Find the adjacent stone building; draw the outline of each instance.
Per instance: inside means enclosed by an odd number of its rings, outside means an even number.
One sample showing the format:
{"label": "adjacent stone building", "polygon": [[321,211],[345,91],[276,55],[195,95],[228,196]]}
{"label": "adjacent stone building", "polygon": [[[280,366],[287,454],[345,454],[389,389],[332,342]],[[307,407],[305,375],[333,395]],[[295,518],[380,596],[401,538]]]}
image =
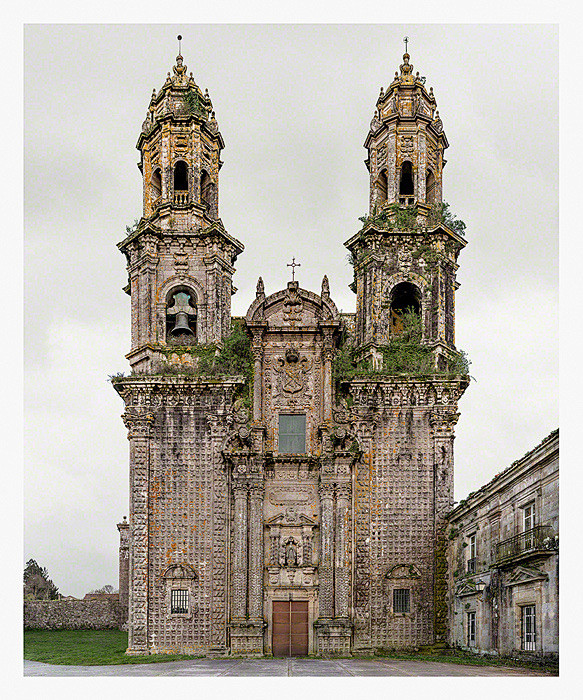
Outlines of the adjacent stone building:
{"label": "adjacent stone building", "polygon": [[559,438],[557,429],[531,451],[463,501],[450,515],[448,533],[450,640],[452,646],[484,653],[518,656],[558,658],[558,598]]}
{"label": "adjacent stone building", "polygon": [[127,261],[131,316],[130,376],[114,378],[114,386],[124,402],[130,449],[129,582],[129,654],[169,652],[248,655],[346,654],[445,643],[447,638],[445,517],[453,505],[453,444],[458,402],[470,379],[453,340],[457,258],[465,243],[462,228],[442,207],[442,175],[447,141],[434,96],[410,64],[408,53],[387,90],[381,90],[365,144],[370,175],[370,214],[346,244],[354,265],[355,314],[339,314],[325,276],[319,294],[302,288],[294,275],[283,289],[267,295],[261,278],[245,318],[231,319],[234,265],[244,245],[227,232],[219,216],[219,172],[224,144],[208,92],[202,93],[179,55],[162,88],[153,93],[138,142],[143,183],[143,217],[119,246]]}

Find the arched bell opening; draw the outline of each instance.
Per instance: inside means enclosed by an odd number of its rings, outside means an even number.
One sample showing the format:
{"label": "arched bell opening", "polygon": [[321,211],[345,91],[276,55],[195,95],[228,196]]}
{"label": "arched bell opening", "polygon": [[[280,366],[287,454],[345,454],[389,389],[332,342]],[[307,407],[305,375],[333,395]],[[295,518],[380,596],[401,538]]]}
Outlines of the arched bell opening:
{"label": "arched bell opening", "polygon": [[421,292],[417,286],[409,282],[401,282],[394,287],[390,296],[390,334],[392,338],[406,333],[411,338],[417,337],[420,341],[422,335],[421,314]]}
{"label": "arched bell opening", "polygon": [[179,205],[184,205],[188,204],[188,164],[181,160],[176,162],[174,169],[174,204]]}
{"label": "arched bell opening", "polygon": [[162,185],[161,172],[160,168],[156,168],[152,174],[151,183],[151,194],[152,202],[156,202],[160,198],[162,191]]}
{"label": "arched bell opening", "polygon": [[173,289],[168,293],[166,301],[166,343],[176,345],[192,345],[196,343],[197,337],[197,319],[196,296],[192,290],[184,286],[180,286]]}
{"label": "arched bell opening", "polygon": [[436,189],[436,182],[435,177],[432,171],[428,169],[426,179],[426,204],[433,204],[436,200],[435,201]]}
{"label": "arched bell opening", "polygon": [[208,213],[211,209],[212,201],[212,182],[210,177],[207,171],[203,170],[201,174],[200,186],[201,198],[201,203],[205,208]]}
{"label": "arched bell opening", "polygon": [[379,173],[377,181],[377,202],[380,204],[384,203],[387,199],[388,187],[388,181],[386,168]]}
{"label": "arched bell opening", "polygon": [[411,161],[404,161],[401,167],[399,183],[399,204],[406,206],[413,206],[415,201],[414,194],[414,186],[413,167]]}

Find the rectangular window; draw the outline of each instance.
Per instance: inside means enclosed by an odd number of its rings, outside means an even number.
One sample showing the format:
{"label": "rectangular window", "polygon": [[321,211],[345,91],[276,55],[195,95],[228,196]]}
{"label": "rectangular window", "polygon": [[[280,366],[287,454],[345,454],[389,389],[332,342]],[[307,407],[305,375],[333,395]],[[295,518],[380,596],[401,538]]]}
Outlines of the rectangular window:
{"label": "rectangular window", "polygon": [[171,613],[176,614],[188,614],[188,590],[177,589],[173,589],[171,592]]}
{"label": "rectangular window", "polygon": [[523,508],[523,531],[525,532],[533,528],[535,524],[535,506],[534,501]]}
{"label": "rectangular window", "polygon": [[410,589],[393,589],[393,613],[406,613],[410,612]]}
{"label": "rectangular window", "polygon": [[526,651],[535,651],[536,647],[536,626],[535,605],[528,605],[521,608],[521,648]]}
{"label": "rectangular window", "polygon": [[306,415],[290,415],[280,414],[279,419],[279,454],[305,454],[306,450]]}
{"label": "rectangular window", "polygon": [[467,646],[476,646],[476,612],[472,611],[467,613]]}
{"label": "rectangular window", "polygon": [[476,570],[476,556],[477,552],[476,541],[476,534],[473,534],[468,537],[469,543],[468,552],[469,558],[468,556],[467,569],[468,573],[474,573]]}

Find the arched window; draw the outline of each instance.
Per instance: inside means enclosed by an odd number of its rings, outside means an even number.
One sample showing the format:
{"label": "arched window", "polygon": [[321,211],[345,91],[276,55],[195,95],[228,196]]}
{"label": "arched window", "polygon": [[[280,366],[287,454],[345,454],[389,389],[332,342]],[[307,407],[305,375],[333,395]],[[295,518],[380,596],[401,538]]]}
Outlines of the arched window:
{"label": "arched window", "polygon": [[192,345],[196,343],[197,323],[196,301],[194,293],[189,289],[185,287],[176,287],[167,295],[166,310],[166,341],[168,344],[181,345]]}
{"label": "arched window", "polygon": [[161,172],[160,168],[156,168],[152,174],[151,182],[152,200],[155,201],[161,196],[162,189]]}
{"label": "arched window", "polygon": [[204,169],[201,174],[200,186],[201,196],[201,202],[208,212],[210,210],[212,202],[211,201],[211,197],[212,183],[209,175]]}
{"label": "arched window", "polygon": [[381,203],[385,202],[387,200],[388,184],[387,172],[385,168],[380,173],[377,180],[378,202]]}
{"label": "arched window", "polygon": [[431,204],[435,202],[435,192],[436,182],[435,177],[432,171],[428,169],[426,179],[426,203]]}
{"label": "arched window", "polygon": [[188,167],[185,161],[177,161],[174,168],[174,191],[181,190],[183,191],[188,190]]}
{"label": "arched window", "polygon": [[418,288],[413,284],[409,282],[401,282],[394,287],[390,296],[390,332],[391,336],[399,335],[404,332],[417,335],[420,338],[422,332],[421,325],[421,294]]}
{"label": "arched window", "polygon": [[401,168],[400,179],[399,194],[402,195],[414,196],[414,189],[413,174],[412,163],[409,161],[404,161]]}

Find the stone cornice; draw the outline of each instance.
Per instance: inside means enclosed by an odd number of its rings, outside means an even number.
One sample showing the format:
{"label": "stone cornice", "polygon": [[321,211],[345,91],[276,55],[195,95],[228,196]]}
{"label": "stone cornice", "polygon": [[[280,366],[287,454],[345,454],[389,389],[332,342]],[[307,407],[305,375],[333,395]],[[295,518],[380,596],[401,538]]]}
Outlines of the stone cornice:
{"label": "stone cornice", "polygon": [[493,479],[475,492],[471,493],[454,509],[448,514],[448,521],[453,522],[464,517],[473,510],[481,506],[494,495],[502,492],[516,481],[525,477],[528,472],[533,472],[551,463],[554,459],[558,459],[559,447],[559,433],[558,429],[549,434],[541,443],[494,477]]}
{"label": "stone cornice", "polygon": [[169,237],[177,237],[188,238],[203,241],[209,238],[214,238],[218,241],[230,244],[234,250],[233,263],[239,254],[243,252],[245,246],[239,241],[228,234],[220,220],[214,222],[205,228],[189,230],[164,230],[142,218],[137,229],[129,234],[125,239],[116,245],[124,254],[128,249],[130,244],[148,234],[154,238],[160,240]]}
{"label": "stone cornice", "polygon": [[237,387],[245,383],[244,377],[238,376],[212,378],[153,375],[134,375],[136,376],[113,378],[112,384],[127,406],[151,407],[167,405],[192,405],[198,399],[205,395],[221,395],[221,399],[230,402],[233,393]]}
{"label": "stone cornice", "polygon": [[350,393],[354,397],[354,406],[374,407],[403,406],[436,408],[441,407],[455,407],[469,384],[469,378],[461,375],[457,375],[449,378],[441,377],[403,377],[393,376],[369,378],[357,378],[346,382]]}
{"label": "stone cornice", "polygon": [[401,239],[405,236],[417,237],[423,239],[429,236],[445,235],[459,245],[460,249],[465,247],[468,243],[465,239],[445,225],[441,223],[433,227],[426,227],[403,231],[385,229],[378,226],[371,222],[363,225],[363,228],[346,241],[344,245],[348,250],[352,251],[356,244],[368,235],[375,234],[387,238]]}

